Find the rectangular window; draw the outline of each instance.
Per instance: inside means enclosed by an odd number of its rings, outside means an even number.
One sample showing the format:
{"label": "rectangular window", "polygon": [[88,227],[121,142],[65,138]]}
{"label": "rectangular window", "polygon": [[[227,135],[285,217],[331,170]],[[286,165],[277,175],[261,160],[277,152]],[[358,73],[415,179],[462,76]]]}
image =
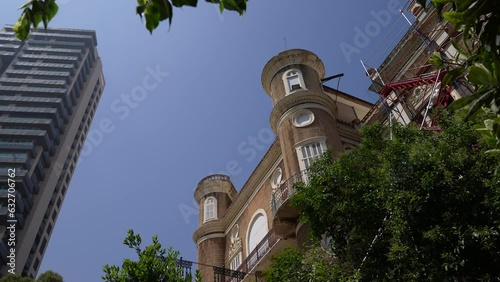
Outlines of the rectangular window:
{"label": "rectangular window", "polygon": [[230,265],[230,269],[233,270],[237,270],[240,265],[241,265],[242,258],[242,254],[240,251],[231,261]]}
{"label": "rectangular window", "polygon": [[299,77],[298,75],[294,75],[287,78],[288,80],[289,87],[290,91],[297,90],[295,89],[300,89],[300,82]]}
{"label": "rectangular window", "polygon": [[214,197],[210,197],[205,200],[204,209],[204,222],[208,222],[207,221],[216,219],[217,214],[215,213],[217,212],[216,207],[216,200]]}
{"label": "rectangular window", "polygon": [[39,253],[42,254],[43,254],[47,243],[47,239],[45,238],[44,238],[41,245],[39,249]]}
{"label": "rectangular window", "polygon": [[297,148],[297,152],[299,161],[299,164],[301,171],[306,169],[309,168],[313,161],[321,156],[326,150],[326,146],[325,142],[314,142],[316,143],[311,143]]}
{"label": "rectangular window", "polygon": [[37,271],[38,267],[40,262],[38,257],[37,257],[33,265],[34,270]]}

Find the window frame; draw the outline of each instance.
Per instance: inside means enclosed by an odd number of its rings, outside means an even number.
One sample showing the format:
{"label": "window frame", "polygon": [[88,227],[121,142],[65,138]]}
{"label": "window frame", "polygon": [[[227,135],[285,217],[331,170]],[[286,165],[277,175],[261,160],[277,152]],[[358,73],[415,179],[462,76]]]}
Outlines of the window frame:
{"label": "window frame", "polygon": [[[213,196],[208,196],[204,201],[203,219],[203,223],[209,222],[210,221],[217,220],[217,199]],[[212,206],[212,210],[210,211],[208,210],[209,206],[210,205]],[[209,213],[209,212],[213,212],[213,214],[210,218]],[[212,202],[210,202],[208,201],[212,200]]]}
{"label": "window frame", "polygon": [[240,251],[235,254],[237,255],[235,255],[231,258],[230,263],[229,265],[231,270],[237,270],[242,264],[242,254],[241,249]]}
{"label": "window frame", "polygon": [[265,226],[264,224],[265,229],[265,233],[263,237],[257,242],[254,248],[255,248],[262,239],[266,236],[269,231],[269,225],[267,216],[266,212],[262,209],[258,209],[253,215],[248,225],[248,227],[246,233],[246,237],[245,244],[247,256],[253,251],[253,247],[251,250],[250,245],[250,241],[253,228],[254,230],[255,223],[260,214],[261,215],[262,215],[264,220]]}
{"label": "window frame", "polygon": [[[311,110],[307,109],[303,108],[305,109],[300,109],[294,113],[292,120],[293,125],[298,128],[305,127],[306,127],[314,123],[315,117],[314,113]],[[309,119],[304,123],[299,123],[299,117],[307,115]]]}
{"label": "window frame", "polygon": [[[300,91],[307,90],[303,77],[302,72],[298,69],[294,68],[285,72],[282,77],[286,94],[287,95]],[[299,88],[293,89],[293,85],[290,85],[290,78],[294,78],[295,76],[297,77]]]}
{"label": "window frame", "polygon": [[[296,146],[296,151],[299,164],[300,171],[303,171],[309,168],[315,159],[319,158],[322,154],[326,152],[327,148],[326,143],[326,138],[320,138],[322,139],[318,139],[310,140],[306,143]],[[314,145],[318,145],[317,148],[321,149],[317,151],[319,152],[319,154],[312,154],[309,156],[304,157],[304,152],[303,148],[310,147]],[[310,148],[313,150],[309,150],[309,153],[313,152],[314,153],[314,148]]]}

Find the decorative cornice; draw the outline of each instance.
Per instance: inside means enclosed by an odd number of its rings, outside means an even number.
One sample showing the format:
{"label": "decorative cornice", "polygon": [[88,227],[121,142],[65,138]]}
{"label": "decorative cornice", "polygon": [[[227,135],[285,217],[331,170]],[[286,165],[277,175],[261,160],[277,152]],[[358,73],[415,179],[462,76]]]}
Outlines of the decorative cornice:
{"label": "decorative cornice", "polygon": [[320,79],[324,77],[325,72],[323,63],[318,56],[311,52],[306,50],[300,49],[292,49],[280,53],[272,58],[267,63],[264,67],[262,72],[261,79],[263,87],[267,94],[270,95],[270,87],[271,81],[278,71],[287,66],[292,65],[299,64],[306,65],[314,69],[319,75]]}
{"label": "decorative cornice", "polygon": [[291,109],[296,106],[307,103],[312,104],[316,104],[325,107],[329,113],[335,119],[337,115],[336,105],[334,101],[326,94],[320,91],[307,90],[305,91],[300,91],[286,96],[277,103],[274,107],[272,111],[270,119],[270,123],[271,127],[275,133],[277,133],[279,122],[284,114]]}
{"label": "decorative cornice", "polygon": [[199,203],[202,198],[206,195],[215,192],[226,193],[233,201],[237,193],[237,192],[232,183],[229,176],[220,174],[213,174],[215,175],[210,175],[202,179],[195,190],[194,195],[195,200]]}
{"label": "decorative cornice", "polygon": [[229,248],[228,256],[229,260],[232,260],[235,255],[236,255],[241,251],[242,247],[242,242],[241,238],[237,237],[239,238],[235,238],[235,241],[231,243],[230,247]]}
{"label": "decorative cornice", "polygon": [[211,234],[204,236],[200,238],[199,239],[196,244],[198,245],[206,240],[207,240],[215,238],[225,238],[225,235],[222,233],[211,233]]}
{"label": "decorative cornice", "polygon": [[224,231],[225,229],[220,220],[209,222],[208,222],[202,225],[196,230],[195,231],[193,235],[193,239],[196,244],[199,244],[201,239],[211,234],[222,233],[222,237],[224,237]]}

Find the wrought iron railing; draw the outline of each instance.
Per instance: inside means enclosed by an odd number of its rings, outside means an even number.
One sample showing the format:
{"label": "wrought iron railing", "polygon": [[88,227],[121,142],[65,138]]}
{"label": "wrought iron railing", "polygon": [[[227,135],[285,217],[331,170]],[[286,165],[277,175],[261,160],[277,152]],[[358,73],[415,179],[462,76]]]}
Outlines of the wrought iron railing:
{"label": "wrought iron railing", "polygon": [[307,170],[302,170],[286,180],[282,184],[277,187],[272,196],[272,200],[271,204],[273,216],[275,216],[278,210],[296,191],[293,187],[295,183],[300,182],[307,182]]}
{"label": "wrought iron railing", "polygon": [[[245,273],[246,276],[269,252],[279,240],[272,228],[261,241],[257,245],[250,253],[238,268],[236,271],[240,273]],[[227,279],[226,282],[242,281],[243,278],[236,278]]]}

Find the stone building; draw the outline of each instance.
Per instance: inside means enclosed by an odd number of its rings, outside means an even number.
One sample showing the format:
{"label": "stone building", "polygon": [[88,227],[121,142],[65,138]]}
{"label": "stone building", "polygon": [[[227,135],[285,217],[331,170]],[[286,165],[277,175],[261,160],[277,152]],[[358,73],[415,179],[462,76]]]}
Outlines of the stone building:
{"label": "stone building", "polygon": [[[198,262],[210,265],[223,266],[246,273],[245,277],[258,276],[269,264],[269,258],[286,246],[301,246],[304,242],[308,227],[298,222],[298,211],[290,206],[288,200],[294,192],[293,183],[307,180],[306,170],[312,160],[328,148],[332,150],[334,158],[343,152],[355,147],[360,140],[357,129],[360,124],[369,124],[377,122],[388,125],[395,123],[406,125],[413,122],[428,130],[438,129],[438,125],[432,118],[431,112],[438,106],[445,107],[453,101],[471,93],[468,86],[457,82],[450,86],[441,86],[441,81],[448,70],[434,68],[429,62],[432,54],[436,53],[447,59],[451,59],[458,53],[450,41],[459,39],[461,34],[446,21],[440,20],[433,5],[424,10],[415,0],[409,0],[402,9],[401,15],[409,24],[403,36],[380,65],[372,67],[363,62],[366,73],[373,83],[369,88],[381,98],[373,105],[350,95],[322,85],[321,80],[324,76],[324,68],[320,59],[307,50],[289,50],[281,53],[270,60],[264,68],[262,75],[263,88],[270,96],[274,105],[270,120],[276,139],[247,181],[238,193],[228,177],[223,175],[212,175],[201,180],[195,191],[195,198],[200,206],[199,225],[193,236],[198,249]],[[204,279],[208,281],[214,277],[212,268],[200,266]]]}
{"label": "stone building", "polygon": [[[369,89],[379,95],[380,99],[362,120],[363,123],[371,124],[378,121],[384,124],[397,123],[404,125],[415,122],[423,128],[432,130],[437,128],[437,124],[432,118],[432,111],[437,107],[446,107],[453,101],[471,93],[469,86],[456,82],[451,86],[442,86],[441,82],[447,72],[446,68],[438,69],[429,63],[431,56],[437,54],[446,60],[453,60],[457,53],[455,47],[451,44],[451,40],[460,41],[462,37],[460,32],[454,29],[452,25],[445,20],[439,18],[433,5],[429,5],[425,10],[416,0],[408,1],[403,8],[400,15],[404,21],[408,21],[408,29],[402,38],[390,52],[383,62],[378,67],[369,66],[369,62],[364,65],[367,76],[373,81]],[[445,11],[450,9],[451,5],[443,7]],[[390,42],[384,42],[378,46],[385,46]],[[382,50],[374,50],[373,53],[382,52]]]}
{"label": "stone building", "polygon": [[334,157],[356,146],[361,141],[357,130],[361,120],[373,105],[341,91],[324,86],[321,81],[326,73],[322,62],[315,54],[305,50],[293,49],[281,53],[271,59],[265,66],[262,73],[262,86],[273,102],[273,108],[270,119],[270,125],[277,137],[244,185],[238,192],[226,175],[210,175],[200,181],[194,193],[195,200],[200,205],[199,223],[192,240],[197,244],[199,268],[205,282],[214,279],[214,269],[205,265],[222,266],[245,273],[247,278],[257,275],[268,266],[270,257],[286,246],[301,246],[306,239],[307,227],[298,222],[298,211],[290,206],[288,200],[294,192],[293,183],[307,180],[306,170],[314,159],[330,148]]}

